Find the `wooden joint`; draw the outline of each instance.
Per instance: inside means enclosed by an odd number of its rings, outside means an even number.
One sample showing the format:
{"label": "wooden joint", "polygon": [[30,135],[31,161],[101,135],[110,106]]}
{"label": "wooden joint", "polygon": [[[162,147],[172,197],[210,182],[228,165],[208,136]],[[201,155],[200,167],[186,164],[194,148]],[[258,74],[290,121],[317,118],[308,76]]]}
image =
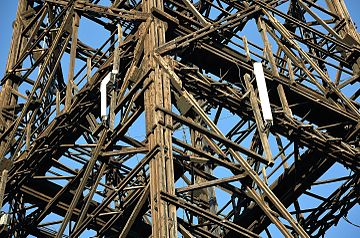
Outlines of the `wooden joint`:
{"label": "wooden joint", "polygon": [[157,8],[153,7],[152,6],[151,11],[152,15],[158,19],[169,24],[170,25],[179,25],[179,21],[175,18],[169,14]]}

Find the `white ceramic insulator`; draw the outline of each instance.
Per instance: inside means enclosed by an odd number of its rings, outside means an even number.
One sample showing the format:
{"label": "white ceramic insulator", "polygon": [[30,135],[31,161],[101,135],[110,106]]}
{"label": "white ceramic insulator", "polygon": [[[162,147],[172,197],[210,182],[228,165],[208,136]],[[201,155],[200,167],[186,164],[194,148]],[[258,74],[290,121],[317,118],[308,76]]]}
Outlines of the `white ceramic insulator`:
{"label": "white ceramic insulator", "polygon": [[255,62],[253,66],[254,66],[254,72],[258,89],[259,93],[260,102],[263,116],[265,123],[271,123],[272,125],[273,119],[270,103],[269,101],[269,97],[266,84],[263,68],[262,63],[258,62]]}
{"label": "white ceramic insulator", "polygon": [[110,82],[111,78],[111,73],[109,73],[102,81],[100,85],[101,101],[101,115],[102,119],[106,120],[107,118],[107,84]]}

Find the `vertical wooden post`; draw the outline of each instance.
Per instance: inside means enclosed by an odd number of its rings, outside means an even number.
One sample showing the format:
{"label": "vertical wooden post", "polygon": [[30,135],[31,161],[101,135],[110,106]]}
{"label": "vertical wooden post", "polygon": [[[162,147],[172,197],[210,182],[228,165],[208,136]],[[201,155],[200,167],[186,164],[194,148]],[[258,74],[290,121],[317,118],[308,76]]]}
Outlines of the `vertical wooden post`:
{"label": "vertical wooden post", "polygon": [[31,123],[30,120],[26,126],[26,149],[29,150],[30,148],[31,132]]}
{"label": "vertical wooden post", "polygon": [[[8,58],[6,68],[6,72],[9,72],[16,63],[21,53],[22,53],[23,47],[26,42],[26,38],[21,34],[25,26],[22,16],[26,10],[28,5],[28,0],[19,0],[17,9],[16,18],[13,24],[13,34]],[[15,105],[17,102],[17,97],[11,93],[13,90],[17,90],[18,84],[9,78],[4,84],[0,93],[0,108],[10,105]],[[4,169],[2,172],[0,182],[0,210],[2,207],[3,201],[8,175],[8,170],[11,166],[9,164],[9,168]],[[0,110],[0,120],[2,124],[3,122],[2,129],[5,130],[6,128],[13,121],[3,118],[1,108]],[[0,153],[5,155],[6,145],[6,140],[0,142]],[[0,158],[0,163],[10,163],[3,158]]]}
{"label": "vertical wooden post", "polygon": [[56,92],[56,115],[59,115],[61,113],[60,108],[60,100],[61,102],[60,93],[58,89]]}
{"label": "vertical wooden post", "polygon": [[87,59],[87,80],[88,84],[92,85],[90,84],[92,84],[91,78],[91,75],[92,61],[90,57],[88,58]]}
{"label": "vertical wooden post", "polygon": [[263,123],[263,121],[256,96],[252,85],[250,82],[250,76],[247,74],[244,75],[244,79],[246,86],[247,90],[251,91],[250,92],[250,103],[253,110],[254,115],[257,127],[257,129],[265,154],[266,158],[269,162],[269,163],[273,162],[271,150],[268,140],[268,136],[266,132],[264,131],[265,127]]}
{"label": "vertical wooden post", "polygon": [[246,36],[243,36],[242,39],[244,44],[244,48],[246,53],[246,57],[247,61],[250,61],[251,59],[250,51],[249,49],[248,42]]}
{"label": "vertical wooden post", "polygon": [[120,48],[122,44],[122,40],[123,36],[122,26],[119,24],[117,25],[118,29],[118,47]]}
{"label": "vertical wooden post", "polygon": [[[171,116],[167,115],[155,108],[160,107],[167,110],[171,110],[170,78],[155,60],[153,54],[155,48],[165,42],[165,23],[160,20],[155,18],[151,23],[144,42],[144,54],[150,65],[154,70],[146,80],[153,81],[145,93],[145,103],[146,131],[149,151],[158,145],[162,149],[150,162],[150,191],[152,223],[152,238],[177,237],[177,226],[176,207],[162,200],[159,194],[163,191],[171,194],[175,194],[172,149],[172,120]],[[150,13],[154,7],[160,10],[164,9],[162,0],[142,0],[144,12]]]}
{"label": "vertical wooden post", "polygon": [[[114,54],[113,67],[112,71],[113,75],[112,82],[114,84],[116,84],[116,82],[120,68],[120,46],[122,42],[122,29],[120,23],[118,26],[118,46],[115,47]],[[116,87],[113,87],[113,89],[111,92],[111,97],[109,111],[109,128],[112,132],[114,130],[115,112],[116,102],[118,95],[118,91]]]}
{"label": "vertical wooden post", "polygon": [[9,170],[12,166],[12,161],[4,159],[6,160],[0,160],[0,171],[1,175],[0,182],[0,210],[1,210],[3,203],[4,196],[5,192],[6,185],[8,178],[8,172]]}
{"label": "vertical wooden post", "polygon": [[[114,87],[112,91],[111,90],[111,95],[109,109],[109,130],[112,131],[114,130],[115,116],[115,109],[116,105],[117,93]],[[113,83],[115,82],[110,82]]]}
{"label": "vertical wooden post", "polygon": [[[21,34],[25,26],[22,17],[27,8],[28,2],[27,0],[19,0],[17,9],[16,18],[13,24],[13,32],[9,54],[7,61],[6,68],[6,72],[10,72],[12,68],[15,64],[19,57],[22,52],[23,47],[26,39]],[[3,123],[3,131],[13,121],[3,118],[1,110],[6,106],[13,105],[17,104],[17,98],[13,93],[12,95],[12,90],[17,90],[18,84],[12,80],[12,79],[8,78],[2,87],[0,94],[0,119]],[[2,151],[6,143],[3,140],[0,144],[0,151]]]}
{"label": "vertical wooden post", "polygon": [[18,3],[18,7],[17,11],[16,18],[13,24],[13,35],[10,48],[9,55],[7,60],[6,71],[7,72],[11,71],[12,67],[16,64],[16,62],[20,55],[21,51],[21,49],[24,43],[23,41],[24,39],[21,33],[23,31],[24,27],[22,16],[26,11],[28,3],[28,1],[26,0],[19,0]]}
{"label": "vertical wooden post", "polygon": [[3,201],[6,185],[7,180],[8,176],[8,171],[9,170],[5,169],[2,172],[0,182],[0,210],[2,207]]}
{"label": "vertical wooden post", "polygon": [[295,78],[293,69],[291,59],[289,58],[287,58],[288,69],[289,73],[289,77],[292,84],[293,84],[297,83],[295,82]]}
{"label": "vertical wooden post", "polygon": [[[276,62],[271,48],[272,48],[267,36],[267,30],[265,25],[261,18],[262,17],[258,17],[257,23],[259,31],[261,34],[264,44],[264,50],[265,50],[272,69],[272,72],[274,76],[279,77],[279,74],[277,68]],[[290,108],[289,107],[283,87],[280,83],[277,87],[277,89],[282,106],[284,113],[290,117],[291,118],[292,117],[292,113]]]}
{"label": "vertical wooden post", "polygon": [[[210,186],[212,187],[208,187],[196,190],[194,194],[194,196],[198,198],[200,200],[207,201],[205,202],[209,204],[209,211],[215,215],[218,209],[218,206],[216,197],[215,186]],[[191,141],[194,148],[205,151],[204,148],[206,144],[206,140],[200,133],[195,130],[191,130]],[[213,170],[212,165],[211,165],[206,164],[201,166],[201,170],[202,168],[206,173],[213,174]],[[207,180],[200,176],[196,176],[195,174],[195,182],[196,184],[206,182]],[[220,236],[220,230],[217,226],[212,232],[214,236]],[[207,220],[200,217],[199,218],[197,223],[202,224],[207,222]],[[196,119],[197,123],[201,124],[201,119],[198,115]],[[205,226],[204,229],[208,230],[208,226]],[[210,230],[213,227],[209,226]]]}
{"label": "vertical wooden post", "polygon": [[76,50],[78,38],[78,31],[80,16],[75,10],[74,13],[72,24],[72,37],[70,53],[70,62],[69,67],[68,80],[66,88],[65,105],[65,112],[66,112],[70,109],[72,98],[72,93],[74,86],[73,77],[74,79],[74,71],[76,59]]}

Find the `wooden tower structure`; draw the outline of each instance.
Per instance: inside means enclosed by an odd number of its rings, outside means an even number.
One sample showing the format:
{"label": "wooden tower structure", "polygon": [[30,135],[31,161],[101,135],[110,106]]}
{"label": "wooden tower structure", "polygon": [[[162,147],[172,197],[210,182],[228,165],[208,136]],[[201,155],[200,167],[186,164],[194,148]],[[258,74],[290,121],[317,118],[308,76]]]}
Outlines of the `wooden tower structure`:
{"label": "wooden tower structure", "polygon": [[[326,231],[347,218],[348,211],[359,203],[360,161],[359,155],[360,103],[360,38],[343,0],[57,0],[19,0],[6,70],[1,81],[0,108],[0,237],[187,237],[326,237]],[[254,63],[261,63],[266,84],[259,83],[254,72]],[[269,97],[271,120],[265,119],[262,96]],[[101,88],[106,91],[106,114],[101,115]]]}

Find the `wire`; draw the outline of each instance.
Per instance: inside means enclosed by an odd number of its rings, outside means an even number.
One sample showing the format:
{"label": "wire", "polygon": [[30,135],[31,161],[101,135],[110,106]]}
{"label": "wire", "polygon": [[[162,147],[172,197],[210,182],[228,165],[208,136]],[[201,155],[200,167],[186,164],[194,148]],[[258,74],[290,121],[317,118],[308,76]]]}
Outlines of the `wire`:
{"label": "wire", "polygon": [[344,220],[350,224],[356,227],[360,228],[360,225],[358,225],[350,221],[347,217],[348,216],[343,216]]}

